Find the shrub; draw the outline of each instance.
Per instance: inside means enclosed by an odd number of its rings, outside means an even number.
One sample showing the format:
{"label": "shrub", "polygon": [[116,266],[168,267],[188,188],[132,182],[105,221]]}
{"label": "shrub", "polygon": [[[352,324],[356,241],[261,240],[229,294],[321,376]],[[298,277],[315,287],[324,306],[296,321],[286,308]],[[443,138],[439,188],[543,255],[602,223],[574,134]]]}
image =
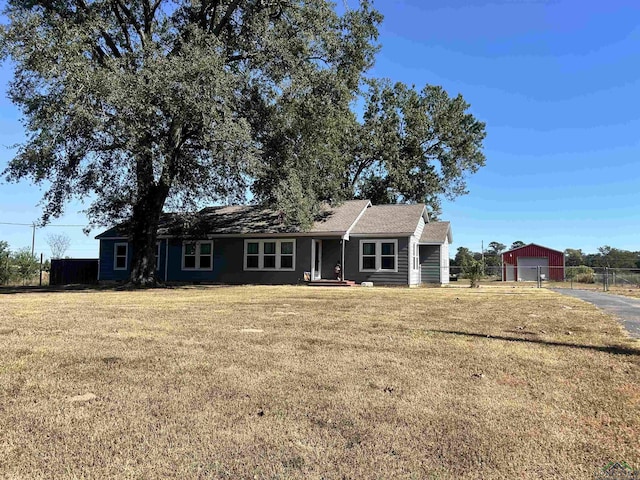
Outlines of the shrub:
{"label": "shrub", "polygon": [[569,279],[579,283],[595,283],[595,274],[594,269],[590,267],[585,265],[579,265],[581,266],[569,267],[565,268],[565,275],[566,279]]}

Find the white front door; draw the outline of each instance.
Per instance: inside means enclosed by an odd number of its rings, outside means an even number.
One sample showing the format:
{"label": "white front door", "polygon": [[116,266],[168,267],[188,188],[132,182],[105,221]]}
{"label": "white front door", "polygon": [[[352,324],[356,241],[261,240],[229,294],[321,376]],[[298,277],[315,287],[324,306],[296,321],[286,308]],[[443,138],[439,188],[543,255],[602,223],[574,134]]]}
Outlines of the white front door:
{"label": "white front door", "polygon": [[312,280],[317,280],[321,279],[322,267],[322,241],[313,239],[312,242]]}

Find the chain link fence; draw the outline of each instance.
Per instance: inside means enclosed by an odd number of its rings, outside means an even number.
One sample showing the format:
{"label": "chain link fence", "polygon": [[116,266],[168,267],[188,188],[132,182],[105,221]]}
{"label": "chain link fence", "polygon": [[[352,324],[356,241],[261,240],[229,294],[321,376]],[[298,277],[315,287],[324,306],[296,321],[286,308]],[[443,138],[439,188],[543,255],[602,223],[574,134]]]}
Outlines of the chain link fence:
{"label": "chain link fence", "polygon": [[[503,266],[485,266],[480,276],[478,283],[485,286],[510,284],[525,287],[540,288],[545,287],[583,289],[617,292],[627,290],[640,292],[640,269],[580,266],[575,267],[531,266],[522,266],[507,265]],[[447,271],[443,268],[442,275],[443,281],[448,274],[449,285],[462,287],[470,285],[470,276],[464,267],[450,266]]]}

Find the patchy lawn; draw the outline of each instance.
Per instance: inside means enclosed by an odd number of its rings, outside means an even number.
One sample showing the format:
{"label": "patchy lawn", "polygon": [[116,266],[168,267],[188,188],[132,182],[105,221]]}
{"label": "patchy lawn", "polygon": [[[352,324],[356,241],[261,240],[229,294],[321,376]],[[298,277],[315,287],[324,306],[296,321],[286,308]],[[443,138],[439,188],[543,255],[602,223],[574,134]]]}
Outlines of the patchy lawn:
{"label": "patchy lawn", "polygon": [[494,288],[488,289],[327,289],[303,287],[197,287],[137,292],[94,291],[0,294],[0,477],[7,478],[477,478],[587,478],[610,461],[620,460],[640,469],[640,343],[629,339],[615,321],[588,304],[541,289]]}

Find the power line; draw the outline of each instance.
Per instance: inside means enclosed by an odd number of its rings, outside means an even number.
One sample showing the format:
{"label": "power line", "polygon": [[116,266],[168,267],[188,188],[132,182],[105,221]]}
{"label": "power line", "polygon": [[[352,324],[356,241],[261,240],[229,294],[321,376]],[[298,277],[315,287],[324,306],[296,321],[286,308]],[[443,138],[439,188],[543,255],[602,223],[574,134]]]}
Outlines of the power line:
{"label": "power line", "polygon": [[33,223],[26,224],[26,223],[3,222],[0,222],[0,225],[4,225],[23,226],[33,227],[35,224],[37,228],[60,227],[85,227],[85,225],[63,224],[48,224],[44,226],[38,226],[37,224]]}

